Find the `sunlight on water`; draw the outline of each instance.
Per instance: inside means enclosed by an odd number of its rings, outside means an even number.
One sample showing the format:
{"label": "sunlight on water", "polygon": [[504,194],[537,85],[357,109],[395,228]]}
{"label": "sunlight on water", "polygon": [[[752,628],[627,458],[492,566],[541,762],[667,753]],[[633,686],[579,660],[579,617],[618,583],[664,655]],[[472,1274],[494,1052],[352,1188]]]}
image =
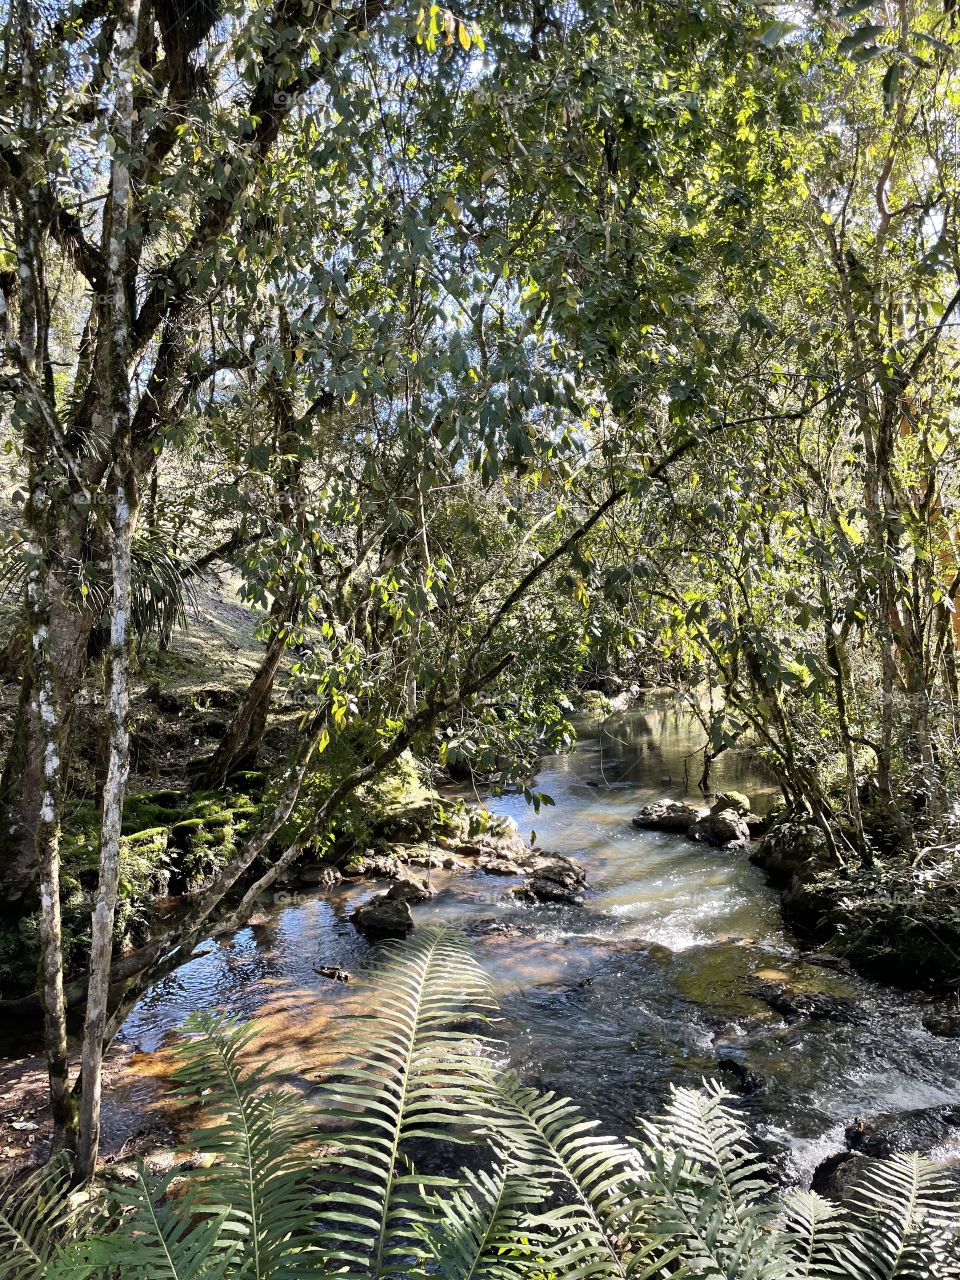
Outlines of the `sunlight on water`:
{"label": "sunlight on water", "polygon": [[[710,850],[679,837],[635,830],[629,821],[640,805],[661,797],[698,799],[700,731],[693,719],[670,703],[652,700],[648,707],[613,717],[602,730],[586,725],[575,753],[546,762],[537,784],[556,801],[536,814],[515,794],[492,800],[489,807],[514,819],[541,847],[575,855],[587,867],[590,889],[582,906],[520,906],[504,892],[515,880],[480,875],[435,877],[439,896],[415,909],[417,920],[453,924],[467,932],[502,1001],[505,1054],[532,1081],[577,1099],[608,1126],[622,1131],[660,1105],[670,1083],[694,1085],[715,1071],[718,1057],[734,1057],[765,1077],[766,1089],[743,1104],[771,1139],[791,1147],[795,1164],[808,1173],[821,1157],[843,1147],[843,1126],[856,1116],[960,1100],[960,1046],[930,1037],[920,1026],[921,1007],[909,998],[802,960],[782,925],[776,896],[746,857]],[[345,1006],[350,988],[319,976],[316,969],[331,964],[356,972],[370,951],[345,917],[355,904],[375,891],[370,884],[345,884],[338,891],[272,910],[270,922],[213,945],[149,992],[124,1027],[124,1040],[136,1049],[130,1071],[139,1082],[170,1070],[165,1046],[190,1010],[220,1008],[259,1019],[258,1052],[287,1070],[295,1087],[307,1090],[331,1063],[331,1023]],[[806,1020],[789,1026],[752,992],[762,980],[789,982],[797,988],[853,997],[869,1018],[865,1026]],[[747,757],[730,751],[718,760],[713,785],[745,791],[761,812],[775,799],[775,787]]]}

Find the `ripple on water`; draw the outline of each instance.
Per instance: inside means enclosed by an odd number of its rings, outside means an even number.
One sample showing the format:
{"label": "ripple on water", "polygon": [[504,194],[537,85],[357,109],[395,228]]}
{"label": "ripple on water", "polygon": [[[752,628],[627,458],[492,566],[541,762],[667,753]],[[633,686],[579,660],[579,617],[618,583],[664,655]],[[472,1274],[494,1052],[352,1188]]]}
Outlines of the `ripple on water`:
{"label": "ripple on water", "polygon": [[[624,1131],[661,1104],[671,1083],[696,1085],[721,1056],[734,1055],[767,1079],[767,1089],[749,1100],[749,1112],[808,1169],[843,1144],[842,1129],[853,1117],[960,1100],[960,1046],[933,1040],[920,1027],[917,1003],[861,980],[804,964],[783,929],[776,896],[746,858],[694,845],[683,838],[634,830],[629,819],[640,805],[661,796],[698,799],[684,775],[695,773],[701,734],[692,718],[671,705],[653,703],[639,711],[611,718],[602,736],[589,726],[575,753],[546,763],[537,784],[557,801],[534,816],[520,796],[500,796],[489,807],[514,817],[525,834],[535,828],[540,846],[579,856],[591,877],[586,903],[578,907],[520,907],[503,892],[509,884],[491,877],[438,878],[439,897],[414,909],[417,919],[455,924],[469,934],[503,1001],[502,1035],[511,1061],[537,1083],[578,1099],[610,1128]],[[258,1053],[285,1066],[304,1088],[332,1061],[331,1019],[345,1006],[350,989],[320,977],[314,969],[328,964],[356,972],[370,952],[345,915],[372,887],[346,884],[336,891],[268,910],[269,923],[213,945],[149,991],[128,1020],[122,1036],[140,1051],[133,1060],[140,1077],[164,1075],[167,1046],[190,1010],[220,1008],[259,1019]],[[866,1027],[810,1022],[789,1026],[750,991],[768,969],[793,983],[854,998],[871,1016]],[[731,751],[719,759],[715,785],[746,791],[761,811],[770,801],[772,786],[749,760]]]}

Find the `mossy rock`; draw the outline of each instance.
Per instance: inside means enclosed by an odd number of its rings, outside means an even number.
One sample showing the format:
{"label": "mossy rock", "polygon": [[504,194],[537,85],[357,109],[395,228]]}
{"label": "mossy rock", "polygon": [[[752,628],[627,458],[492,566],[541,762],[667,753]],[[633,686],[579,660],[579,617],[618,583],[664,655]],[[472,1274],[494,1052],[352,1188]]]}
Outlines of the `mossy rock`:
{"label": "mossy rock", "polygon": [[833,863],[823,832],[812,821],[793,818],[784,818],[777,822],[765,835],[750,859],[778,882],[787,884],[794,876],[804,880],[812,878],[824,867],[832,867]]}
{"label": "mossy rock", "polygon": [[142,830],[127,836],[122,836],[120,843],[121,856],[136,857],[140,859],[155,858],[163,858],[166,854],[169,841],[169,832],[165,825]]}
{"label": "mossy rock", "polygon": [[231,790],[249,795],[257,795],[261,794],[266,784],[266,774],[261,770],[241,770],[231,774],[228,780],[228,785]]}

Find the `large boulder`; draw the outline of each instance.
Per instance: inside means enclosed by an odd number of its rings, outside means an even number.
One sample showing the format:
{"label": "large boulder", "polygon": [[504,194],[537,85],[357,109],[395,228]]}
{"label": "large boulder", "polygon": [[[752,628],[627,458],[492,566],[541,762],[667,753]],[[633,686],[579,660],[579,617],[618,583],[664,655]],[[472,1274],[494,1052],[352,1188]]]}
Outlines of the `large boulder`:
{"label": "large boulder", "polygon": [[822,866],[833,866],[833,861],[827,848],[825,838],[821,829],[809,820],[793,819],[780,819],[764,836],[759,845],[751,855],[751,861],[762,868],[780,883],[788,883],[796,876],[803,880],[810,878]]}
{"label": "large boulder", "polygon": [[735,808],[726,808],[716,812],[712,812],[691,825],[686,834],[692,840],[722,849],[735,849],[746,848],[750,842],[750,830],[744,818]]}
{"label": "large boulder", "polygon": [[632,825],[640,829],[685,834],[692,826],[708,816],[708,810],[690,805],[686,803],[664,799],[641,808],[632,820]]}
{"label": "large boulder", "polygon": [[768,830],[770,823],[768,819],[753,812],[750,800],[746,795],[737,791],[719,792],[710,807],[710,816],[716,816],[732,808],[745,822],[751,839],[758,838]]}
{"label": "large boulder", "polygon": [[859,1116],[846,1128],[845,1137],[849,1148],[866,1156],[880,1158],[912,1152],[928,1155],[950,1139],[960,1139],[960,1106],[940,1105],[932,1107],[870,1117]]}
{"label": "large boulder", "polygon": [[741,816],[745,816],[751,812],[751,802],[745,794],[737,791],[726,791],[717,794],[709,810],[710,814],[715,815],[728,809],[732,809]]}

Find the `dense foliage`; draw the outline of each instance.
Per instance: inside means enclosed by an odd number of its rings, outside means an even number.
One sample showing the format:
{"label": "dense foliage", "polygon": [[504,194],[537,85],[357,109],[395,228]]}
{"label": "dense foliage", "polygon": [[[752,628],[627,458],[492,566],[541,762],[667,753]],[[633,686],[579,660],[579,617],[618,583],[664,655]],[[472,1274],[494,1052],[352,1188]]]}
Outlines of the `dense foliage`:
{"label": "dense foliage", "polygon": [[385,952],[343,1039],[344,1070],[324,1086],[316,1107],[244,1060],[256,1029],[206,1016],[195,1019],[182,1046],[178,1085],[187,1099],[210,1094],[196,1145],[213,1160],[157,1184],[144,1173],[79,1206],[71,1225],[64,1225],[63,1189],[49,1179],[19,1194],[20,1209],[0,1219],[0,1275],[29,1280],[137,1275],[146,1278],[365,1276],[479,1278],[667,1277],[883,1280],[911,1277],[942,1280],[960,1275],[960,1207],[951,1182],[918,1156],[871,1162],[841,1208],[808,1191],[774,1195],[769,1173],[719,1086],[675,1091],[663,1116],[632,1145],[601,1136],[570,1102],[526,1087],[495,1067],[495,1044],[469,1030],[493,1011],[488,984],[456,934],[425,928],[412,941]]}
{"label": "dense foliage", "polygon": [[[206,934],[238,925],[304,849],[327,850],[353,799],[412,750],[426,765],[527,786],[537,753],[570,743],[571,696],[604,680],[672,680],[687,692],[705,726],[704,780],[717,753],[747,743],[775,769],[790,816],[819,832],[814,871],[824,878],[817,918],[840,930],[874,902],[908,901],[924,935],[954,937],[960,738],[957,505],[957,34],[953,9],[926,3],[772,6],[713,0],[706,4],[476,0],[455,8],[382,0],[359,3],[142,0],[6,0],[0,58],[0,417],[4,464],[4,765],[0,787],[3,979],[35,988],[43,1012],[58,1144],[77,1148],[80,1177],[96,1166],[101,1057],[139,993]],[[231,689],[213,742],[175,735],[161,714],[173,683],[203,658],[189,643],[201,598],[253,610],[263,648]],[[82,1086],[67,1070],[67,1008],[85,1006]],[[150,903],[170,882],[191,894],[186,912],[160,925]]]}

